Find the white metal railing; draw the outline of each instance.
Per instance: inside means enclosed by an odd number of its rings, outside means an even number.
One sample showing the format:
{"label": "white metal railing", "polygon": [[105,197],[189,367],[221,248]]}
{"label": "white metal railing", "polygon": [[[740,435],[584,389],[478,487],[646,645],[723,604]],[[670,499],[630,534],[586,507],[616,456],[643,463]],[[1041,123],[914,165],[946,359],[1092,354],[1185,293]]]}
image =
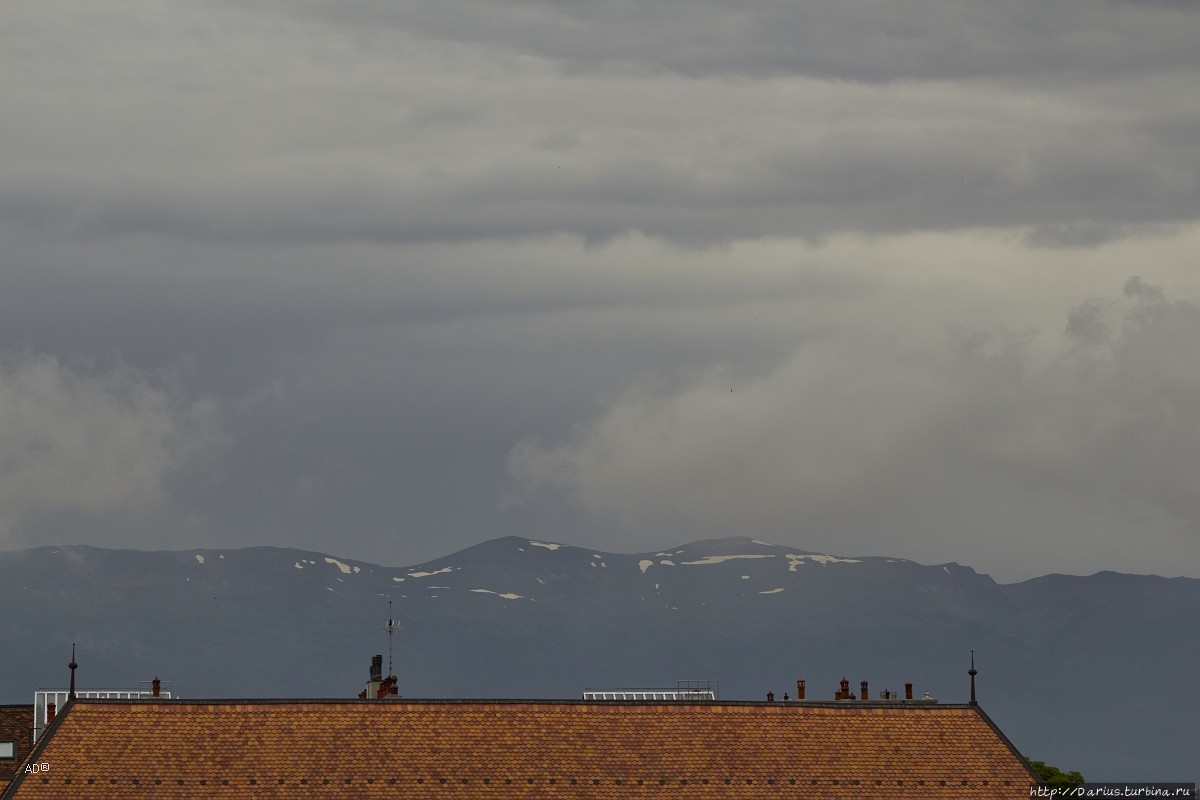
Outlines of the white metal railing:
{"label": "white metal railing", "polygon": [[[35,743],[52,720],[48,717],[51,704],[58,711],[65,705],[69,697],[69,690],[37,690],[35,693],[33,739]],[[75,691],[76,698],[103,699],[146,699],[154,697],[153,690],[100,690],[89,689]],[[171,693],[166,690],[160,690],[159,698],[170,699]]]}

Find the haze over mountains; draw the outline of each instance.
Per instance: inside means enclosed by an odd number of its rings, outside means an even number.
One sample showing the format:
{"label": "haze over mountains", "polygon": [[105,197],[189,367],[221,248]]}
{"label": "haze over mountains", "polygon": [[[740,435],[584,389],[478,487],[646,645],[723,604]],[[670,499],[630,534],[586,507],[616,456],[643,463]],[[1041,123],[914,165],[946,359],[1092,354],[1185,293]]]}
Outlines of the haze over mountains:
{"label": "haze over mountains", "polygon": [[0,553],[0,703],[30,702],[34,688],[66,685],[71,642],[77,642],[80,686],[118,689],[158,676],[184,697],[353,697],[361,690],[372,654],[387,653],[388,600],[398,625],[393,657],[402,695],[447,697],[576,697],[586,687],[673,686],[676,679],[714,679],[726,699],[780,698],[804,677],[810,699],[831,699],[840,678],[869,681],[872,695],[908,682],[946,703],[967,700],[970,650],[977,654],[979,702],[1023,753],[1099,780],[1195,780],[1200,759],[1193,729],[1200,702],[1193,669],[1200,652],[1200,580],[1102,572],[1088,577],[1050,575],[1006,586],[959,564],[924,565],[901,559],[814,553],[743,538],[708,540],[645,553],[618,554],[506,536],[421,565],[387,567],[313,552],[275,548],[149,552],[61,545]]}

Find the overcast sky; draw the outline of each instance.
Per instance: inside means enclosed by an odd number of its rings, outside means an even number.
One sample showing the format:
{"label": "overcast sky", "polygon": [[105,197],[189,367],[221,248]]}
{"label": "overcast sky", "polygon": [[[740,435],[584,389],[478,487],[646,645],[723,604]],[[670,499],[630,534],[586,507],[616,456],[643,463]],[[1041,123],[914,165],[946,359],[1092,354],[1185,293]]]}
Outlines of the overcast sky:
{"label": "overcast sky", "polygon": [[59,543],[162,549],[276,544],[403,566],[508,533],[630,553],[709,537],[750,536],[815,551],[966,563],[1003,581],[1107,569],[1200,577],[1200,18],[1194,0],[641,0],[54,0],[4,0],[0,23],[0,549]]}

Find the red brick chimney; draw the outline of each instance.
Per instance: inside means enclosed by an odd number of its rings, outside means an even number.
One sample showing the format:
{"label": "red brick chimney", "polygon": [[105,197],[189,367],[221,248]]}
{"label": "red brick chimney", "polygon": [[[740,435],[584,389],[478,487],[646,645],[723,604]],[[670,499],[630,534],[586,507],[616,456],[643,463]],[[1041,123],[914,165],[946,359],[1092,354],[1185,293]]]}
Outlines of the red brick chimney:
{"label": "red brick chimney", "polygon": [[56,703],[47,703],[46,710],[46,723],[48,725],[54,721],[56,714]]}
{"label": "red brick chimney", "polygon": [[797,700],[806,700],[806,688],[804,679],[797,679]]}
{"label": "red brick chimney", "polygon": [[161,683],[160,679],[156,676],[152,681],[152,697],[157,698],[161,697]]}
{"label": "red brick chimney", "polygon": [[860,699],[865,701],[869,699],[868,688],[868,682],[863,680],[860,684]]}
{"label": "red brick chimney", "polygon": [[905,682],[905,700],[913,700],[913,684],[910,682]]}

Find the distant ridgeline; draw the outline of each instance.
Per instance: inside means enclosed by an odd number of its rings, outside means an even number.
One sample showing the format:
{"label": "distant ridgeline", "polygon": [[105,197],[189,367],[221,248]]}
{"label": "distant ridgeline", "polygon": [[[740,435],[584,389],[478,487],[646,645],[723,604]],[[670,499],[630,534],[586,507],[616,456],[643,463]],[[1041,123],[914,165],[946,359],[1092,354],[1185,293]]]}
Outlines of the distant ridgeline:
{"label": "distant ridgeline", "polygon": [[742,538],[701,541],[644,553],[618,554],[508,536],[433,561],[399,568],[283,548],[141,552],[67,546],[0,552],[0,603],[5,610],[0,661],[0,703],[31,703],[36,689],[64,687],[71,642],[78,643],[81,688],[132,688],[156,676],[170,680],[176,697],[355,697],[363,685],[363,660],[387,651],[388,603],[392,601],[395,690],[404,698],[579,698],[586,687],[660,686],[684,677],[719,680],[721,700],[780,698],[806,679],[809,700],[833,700],[842,679],[898,694],[909,681],[943,703],[966,702],[970,693],[965,669],[972,649],[978,662],[978,702],[1021,751],[1078,769],[1092,780],[1195,780],[1200,777],[1191,730],[1200,711],[1200,687],[1179,670],[1200,659],[1200,639],[1179,632],[1200,630],[1200,580],[1102,573],[1087,577],[1052,575],[1005,586],[958,564],[923,565],[902,559],[818,553]]}

